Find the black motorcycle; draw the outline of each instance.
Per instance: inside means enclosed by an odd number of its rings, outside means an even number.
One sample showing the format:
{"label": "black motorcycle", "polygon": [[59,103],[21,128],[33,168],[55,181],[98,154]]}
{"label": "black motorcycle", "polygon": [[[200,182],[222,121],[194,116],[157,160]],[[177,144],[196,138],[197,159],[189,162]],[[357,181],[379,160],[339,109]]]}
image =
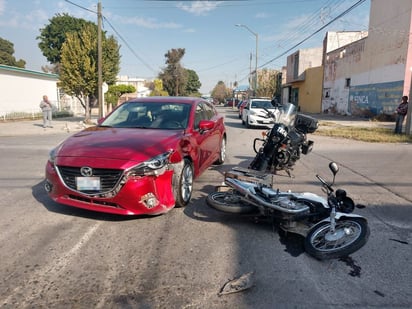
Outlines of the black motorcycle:
{"label": "black motorcycle", "polygon": [[301,154],[309,154],[313,147],[314,142],[307,139],[307,134],[315,132],[318,127],[318,121],[314,118],[297,112],[297,106],[287,103],[280,106],[273,112],[266,109],[267,117],[273,118],[275,122],[274,126],[266,132],[263,133],[263,138],[254,138],[253,148],[256,153],[255,157],[249,166],[249,169],[268,173],[275,174],[279,171],[283,170],[291,177],[291,172],[297,160],[299,160]]}

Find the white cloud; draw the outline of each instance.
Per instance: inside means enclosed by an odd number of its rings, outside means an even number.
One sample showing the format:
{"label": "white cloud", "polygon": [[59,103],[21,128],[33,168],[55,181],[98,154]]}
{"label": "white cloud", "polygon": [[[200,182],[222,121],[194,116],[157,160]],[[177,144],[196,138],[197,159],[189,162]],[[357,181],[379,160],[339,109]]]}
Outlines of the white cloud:
{"label": "white cloud", "polygon": [[194,1],[189,5],[185,4],[182,2],[178,2],[177,5],[178,8],[195,15],[205,15],[209,12],[216,9],[221,2],[221,1]]}
{"label": "white cloud", "polygon": [[5,0],[0,0],[0,14],[1,16],[4,12],[5,8]]}
{"label": "white cloud", "polygon": [[196,31],[196,30],[192,28],[189,28],[185,30],[182,32],[191,33],[195,33]]}
{"label": "white cloud", "polygon": [[264,12],[259,12],[261,13],[257,13],[255,16],[255,18],[262,19],[270,18],[269,17],[269,15],[268,14]]}
{"label": "white cloud", "polygon": [[173,22],[159,22],[155,19],[151,18],[133,17],[135,18],[122,19],[124,18],[121,19],[123,23],[127,24],[131,24],[139,26],[146,28],[153,29],[167,28],[168,29],[177,29],[182,27],[182,26]]}

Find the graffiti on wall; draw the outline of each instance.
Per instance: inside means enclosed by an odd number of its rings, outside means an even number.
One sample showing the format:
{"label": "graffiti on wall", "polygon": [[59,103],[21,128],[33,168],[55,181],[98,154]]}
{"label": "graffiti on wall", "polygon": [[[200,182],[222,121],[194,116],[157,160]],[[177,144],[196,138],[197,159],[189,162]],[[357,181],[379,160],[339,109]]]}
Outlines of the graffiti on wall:
{"label": "graffiti on wall", "polygon": [[400,81],[392,82],[355,86],[351,86],[349,93],[349,112],[353,115],[365,115],[367,112],[375,115],[383,113],[386,114],[393,114],[403,94],[403,88],[404,80]]}

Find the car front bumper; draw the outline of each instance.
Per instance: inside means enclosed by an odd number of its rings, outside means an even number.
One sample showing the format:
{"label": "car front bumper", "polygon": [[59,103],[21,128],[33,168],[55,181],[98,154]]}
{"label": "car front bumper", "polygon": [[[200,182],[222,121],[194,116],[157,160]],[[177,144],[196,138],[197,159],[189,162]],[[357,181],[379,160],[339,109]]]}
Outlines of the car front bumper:
{"label": "car front bumper", "polygon": [[49,161],[46,166],[46,171],[45,188],[51,198],[58,203],[74,207],[95,211],[123,215],[156,215],[165,213],[175,206],[175,200],[173,195],[172,184],[173,170],[167,170],[163,173],[159,175],[143,176],[124,176],[112,192],[102,194],[89,192],[85,193],[71,188],[64,183],[56,169]]}

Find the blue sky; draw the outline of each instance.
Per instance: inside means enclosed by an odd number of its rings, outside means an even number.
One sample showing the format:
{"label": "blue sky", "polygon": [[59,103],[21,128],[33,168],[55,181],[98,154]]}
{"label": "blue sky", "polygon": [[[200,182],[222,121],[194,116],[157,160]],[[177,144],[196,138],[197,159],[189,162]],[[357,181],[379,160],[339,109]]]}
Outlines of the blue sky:
{"label": "blue sky", "polygon": [[[202,84],[201,92],[209,93],[218,81],[224,81],[229,87],[235,80],[241,85],[247,84],[250,67],[254,68],[255,62],[256,36],[244,27],[236,27],[235,24],[242,24],[258,35],[258,68],[281,69],[286,63],[286,56],[302,48],[321,47],[326,31],[341,31],[368,30],[370,0],[265,0],[221,1],[166,1],[132,0],[101,0],[104,30],[110,35],[114,35],[121,46],[121,68],[120,75],[150,79],[155,78],[165,65],[165,53],[172,48],[184,48],[186,52],[181,64],[186,68],[196,71]],[[27,69],[41,71],[42,66],[48,64],[38,47],[39,30],[49,24],[49,19],[58,14],[67,13],[72,16],[97,22],[96,13],[98,0],[58,0],[0,0],[0,37],[14,43],[15,58],[25,60]],[[354,5],[353,9],[313,36],[317,31]],[[305,42],[294,48],[301,40]]]}

